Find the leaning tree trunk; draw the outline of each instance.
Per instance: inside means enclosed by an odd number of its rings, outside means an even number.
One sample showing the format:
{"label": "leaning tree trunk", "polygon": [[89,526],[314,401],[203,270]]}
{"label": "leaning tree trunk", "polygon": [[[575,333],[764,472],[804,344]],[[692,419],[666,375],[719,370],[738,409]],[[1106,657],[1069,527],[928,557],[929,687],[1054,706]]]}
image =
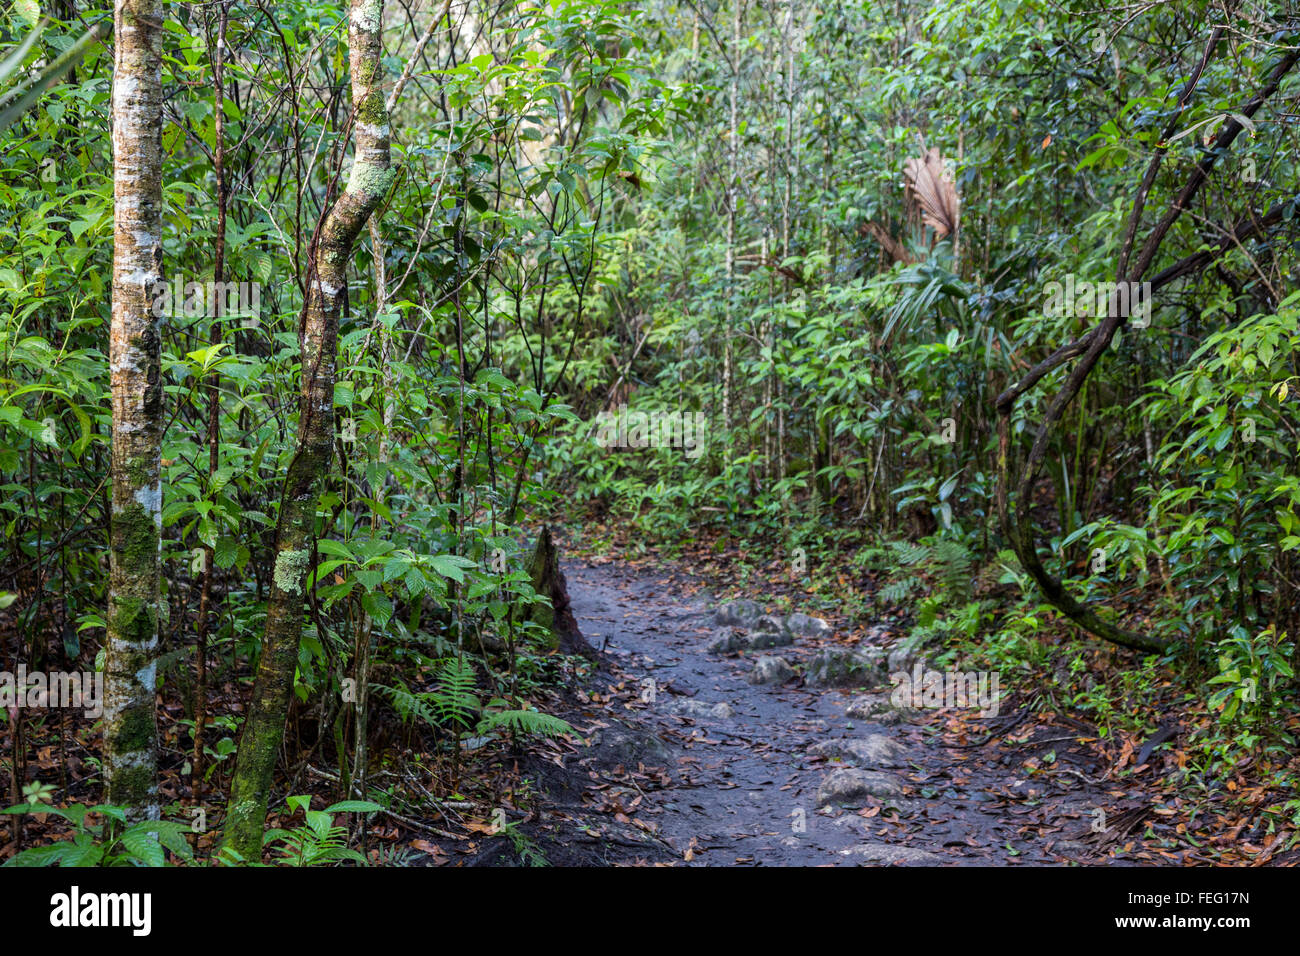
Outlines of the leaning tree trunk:
{"label": "leaning tree trunk", "polygon": [[354,242],[391,183],[388,116],[382,88],[382,0],[351,0],[349,23],[350,69],[354,110],[355,156],[348,184],[325,218],[314,241],[300,343],[302,372],[296,452],[284,482],[276,530],[275,563],[261,658],[239,748],[224,829],[224,845],[251,861],[259,860],[275,761],[282,741],[297,659],[303,620],[305,579],[313,556],[318,488],[332,461],[334,424],[333,407],[337,329]]}
{"label": "leaning tree trunk", "polygon": [[125,807],[131,819],[156,819],[159,814],[157,791],[157,733],[155,679],[160,623],[161,440],[163,429],[163,388],[160,376],[159,322],[152,309],[155,292],[162,284],[161,55],[162,7],[160,0],[117,0],[115,10],[116,45],[112,101],[114,168],[114,245],[110,352],[112,429],[111,457],[110,575],[107,608],[104,729],[105,776],[108,802]]}
{"label": "leaning tree trunk", "polygon": [[[1052,430],[1129,317],[1113,307],[1106,316],[1088,332],[1053,352],[995,399],[998,416],[998,476],[995,494],[1000,523],[1020,562],[1052,605],[1087,631],[1114,644],[1147,653],[1164,653],[1170,645],[1158,635],[1123,628],[1105,619],[1073,596],[1063,581],[1047,571],[1039,557],[1039,537],[1033,521],[1032,505]],[[1258,91],[1224,124],[1211,149],[1206,151],[1169,207],[1156,222],[1131,267],[1129,261],[1148,196],[1180,120],[1225,30],[1217,26],[1211,33],[1200,62],[1187,81],[1140,183],[1123,241],[1116,276],[1118,283],[1143,281],[1169,231],[1208,181],[1214,168],[1259,109],[1280,89],[1283,81],[1300,60],[1300,50],[1290,45],[1272,67]],[[1053,370],[1076,358],[1080,358],[1040,421],[1034,441],[1020,469],[1013,512],[1008,498],[1012,466],[1010,432],[1012,415],[1020,398]],[[1265,234],[1265,228],[1282,220],[1281,208],[1290,202],[1277,205],[1262,216],[1248,214],[1222,243],[1202,249],[1148,279],[1151,294],[1181,276],[1193,273],[1247,239]]]}

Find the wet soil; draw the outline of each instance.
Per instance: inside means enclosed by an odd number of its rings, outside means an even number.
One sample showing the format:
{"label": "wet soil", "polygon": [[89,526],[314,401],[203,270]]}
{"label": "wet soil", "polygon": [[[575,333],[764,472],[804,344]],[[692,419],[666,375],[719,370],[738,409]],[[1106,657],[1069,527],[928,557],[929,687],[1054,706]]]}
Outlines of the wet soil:
{"label": "wet soil", "polygon": [[[708,652],[717,603],[695,580],[671,569],[652,571],[617,563],[569,564],[565,567],[574,614],[586,639],[603,653],[601,666],[584,687],[571,690],[567,718],[585,738],[563,759],[524,758],[522,768],[541,795],[537,812],[518,828],[547,862],[560,865],[668,864],[698,866],[944,865],[1057,865],[1086,861],[1098,805],[1122,813],[1124,792],[1090,777],[1101,768],[1061,760],[1061,772],[1032,782],[1019,769],[1028,752],[1069,754],[1069,728],[1063,740],[1024,741],[1011,749],[956,742],[940,713],[887,713],[878,721],[849,718],[845,711],[861,690],[805,687],[798,674],[782,685],[753,685],[746,680],[758,655],[776,654],[797,667],[836,638],[797,638],[792,646],[730,654]],[[818,744],[844,743],[880,734],[900,747],[869,770],[897,783],[896,793],[858,798],[845,806],[818,807],[818,789],[830,774],[848,764],[809,753]],[[478,865],[519,864],[518,848],[499,837],[481,843],[474,861]],[[987,721],[990,740],[1016,716],[1005,712]],[[888,686],[874,695],[888,699]]]}

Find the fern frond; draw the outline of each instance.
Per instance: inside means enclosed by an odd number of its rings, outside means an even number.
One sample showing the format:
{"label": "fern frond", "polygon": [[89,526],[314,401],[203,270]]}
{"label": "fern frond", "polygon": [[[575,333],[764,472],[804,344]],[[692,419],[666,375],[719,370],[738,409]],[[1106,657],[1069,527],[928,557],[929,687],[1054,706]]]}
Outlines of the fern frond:
{"label": "fern frond", "polygon": [[926,545],[907,542],[894,542],[895,558],[899,564],[910,567],[918,564],[930,556],[932,549]]}
{"label": "fern frond", "polygon": [[880,600],[885,603],[895,604],[903,602],[917,589],[920,583],[919,579],[913,575],[909,577],[892,580],[881,588],[877,593]]}
{"label": "fern frond", "polygon": [[395,687],[378,683],[370,685],[371,689],[387,697],[391,702],[400,719],[404,722],[420,720],[431,726],[438,725],[438,718],[424,695],[415,693],[404,687]]}
{"label": "fern frond", "polygon": [[573,729],[566,721],[551,715],[529,710],[506,710],[487,713],[476,727],[476,734],[483,735],[498,728],[505,728],[515,733],[529,735],[556,736],[573,733]]}
{"label": "fern frond", "polygon": [[457,724],[465,728],[471,727],[482,705],[476,690],[477,675],[472,664],[463,658],[449,658],[440,666],[436,688],[427,697],[437,715],[438,722],[444,724]]}

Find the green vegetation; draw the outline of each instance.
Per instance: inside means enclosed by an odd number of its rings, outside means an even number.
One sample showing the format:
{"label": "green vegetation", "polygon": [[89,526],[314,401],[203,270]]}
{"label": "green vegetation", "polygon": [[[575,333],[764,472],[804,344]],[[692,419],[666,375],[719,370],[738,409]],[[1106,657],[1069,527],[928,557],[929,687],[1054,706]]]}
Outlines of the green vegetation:
{"label": "green vegetation", "polygon": [[[39,32],[25,3],[0,17],[0,608],[0,668],[102,670],[110,632],[131,638],[130,677],[157,684],[158,740],[142,715],[117,723],[107,747],[152,754],[183,808],[208,807],[215,824],[191,845],[170,822],[136,823],[153,806],[106,807],[103,728],[76,712],[0,710],[1,778],[14,808],[0,853],[17,863],[155,863],[217,858],[225,802],[240,822],[232,859],[254,862],[257,833],[270,832],[268,861],[289,865],[401,861],[367,843],[371,806],[449,826],[448,804],[485,816],[494,784],[479,761],[574,732],[547,708],[553,692],[592,673],[592,662],[562,655],[528,558],[542,522],[565,525],[591,550],[659,548],[683,559],[731,546],[746,551],[736,582],[757,587],[772,564],[863,632],[886,615],[935,661],[998,670],[1019,693],[1089,722],[1102,737],[1150,734],[1167,713],[1188,717],[1179,785],[1213,794],[1245,763],[1282,817],[1300,826],[1295,746],[1300,724],[1300,282],[1296,252],[1300,20],[1253,3],[1164,2],[1110,12],[1079,0],[736,0],[712,5],[659,0],[510,0],[420,5],[221,1],[165,4],[161,48],[161,295],[156,330],[128,344],[162,361],[133,393],[110,358],[126,280],[112,268],[128,203],[114,201],[113,40],[104,3],[57,3]],[[159,457],[124,456],[134,426],[122,410],[162,404]],[[511,823],[501,829],[522,862],[545,865],[544,852]],[[123,791],[146,795],[158,782],[146,761]],[[29,762],[39,745],[57,748],[55,764]]]}

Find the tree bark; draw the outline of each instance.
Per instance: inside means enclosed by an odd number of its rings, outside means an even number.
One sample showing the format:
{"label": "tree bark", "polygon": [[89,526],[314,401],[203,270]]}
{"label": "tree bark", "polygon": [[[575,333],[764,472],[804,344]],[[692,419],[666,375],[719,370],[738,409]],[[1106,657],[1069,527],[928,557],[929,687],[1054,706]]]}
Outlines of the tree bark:
{"label": "tree bark", "polygon": [[162,7],[160,0],[117,0],[115,7],[116,43],[112,100],[114,167],[114,244],[110,354],[110,381],[112,418],[111,465],[110,572],[106,620],[105,706],[103,715],[106,798],[109,803],[125,807],[130,819],[158,819],[157,728],[155,684],[160,622],[161,440],[163,429],[163,388],[160,376],[159,322],[153,308],[155,293],[162,284],[162,104],[161,59]]}
{"label": "tree bark", "polygon": [[282,741],[302,630],[305,579],[313,557],[318,490],[332,463],[334,428],[333,403],[338,319],[346,288],[346,273],[355,240],[391,185],[390,132],[382,86],[382,0],[351,0],[349,22],[349,48],[356,153],[347,185],[326,216],[313,243],[300,341],[302,370],[296,452],[285,479],[276,531],[276,557],[261,659],[239,747],[224,829],[224,846],[251,861],[260,860],[262,839],[276,757]]}
{"label": "tree bark", "polygon": [[565,577],[560,567],[558,552],[548,526],[543,526],[528,568],[533,589],[551,601],[550,606],[540,603],[532,605],[525,613],[525,618],[547,628],[555,635],[558,649],[565,654],[580,655],[592,660],[597,660],[598,654],[582,634],[573,614]]}

